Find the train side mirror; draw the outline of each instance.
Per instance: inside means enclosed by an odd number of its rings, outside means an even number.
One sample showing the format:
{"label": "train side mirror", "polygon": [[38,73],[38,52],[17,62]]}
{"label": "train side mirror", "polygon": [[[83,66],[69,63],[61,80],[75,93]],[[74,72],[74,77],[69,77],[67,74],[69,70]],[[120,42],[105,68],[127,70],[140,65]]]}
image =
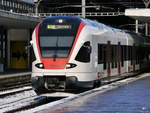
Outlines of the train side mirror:
{"label": "train side mirror", "polygon": [[25,50],[27,54],[28,53],[33,44],[33,41],[31,40],[29,45],[25,46]]}
{"label": "train side mirror", "polygon": [[30,43],[31,47],[33,45],[33,41],[31,39]]}
{"label": "train side mirror", "polygon": [[92,48],[90,44],[90,41],[86,41],[88,42],[85,42],[83,46],[86,48],[87,52],[87,53],[91,54]]}

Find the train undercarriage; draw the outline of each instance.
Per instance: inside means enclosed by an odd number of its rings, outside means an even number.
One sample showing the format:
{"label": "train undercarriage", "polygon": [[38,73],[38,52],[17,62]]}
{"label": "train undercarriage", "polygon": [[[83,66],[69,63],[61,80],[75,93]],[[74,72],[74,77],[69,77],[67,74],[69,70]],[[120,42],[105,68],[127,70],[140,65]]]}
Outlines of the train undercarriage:
{"label": "train undercarriage", "polygon": [[96,81],[81,82],[79,81],[78,80],[75,76],[68,77],[64,76],[35,76],[37,77],[32,77],[31,82],[32,82],[32,86],[34,90],[37,94],[40,94],[49,92],[51,92],[49,93],[58,91],[61,92],[70,92],[79,90],[83,90],[92,89],[92,88],[100,86],[100,82]]}

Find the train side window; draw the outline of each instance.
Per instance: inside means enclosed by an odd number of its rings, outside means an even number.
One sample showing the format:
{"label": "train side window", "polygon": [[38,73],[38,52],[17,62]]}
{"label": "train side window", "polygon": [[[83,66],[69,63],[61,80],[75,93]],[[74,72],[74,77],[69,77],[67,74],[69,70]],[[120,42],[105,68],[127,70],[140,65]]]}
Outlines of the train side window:
{"label": "train side window", "polygon": [[114,44],[112,47],[112,53],[111,51],[112,55],[112,68],[118,67],[116,66],[115,65],[116,60],[117,62],[116,57],[116,46]]}
{"label": "train side window", "polygon": [[90,62],[90,58],[91,50],[92,49],[90,45],[90,43],[88,40],[87,43],[86,41],[80,49],[75,59],[76,61],[83,62],[87,63]]}
{"label": "train side window", "polygon": [[134,61],[133,54],[133,47],[131,47],[131,65],[133,65],[133,59]]}
{"label": "train side window", "polygon": [[103,45],[99,44],[98,45],[98,64],[104,63],[103,62]]}
{"label": "train side window", "polygon": [[128,46],[128,60],[131,60],[131,55],[132,57],[131,52],[131,46]]}
{"label": "train side window", "polygon": [[107,58],[106,60],[107,47],[105,44],[103,47],[103,62],[104,66],[103,68],[104,70],[108,67],[106,65],[107,61],[106,63]]}
{"label": "train side window", "polygon": [[114,48],[115,62],[115,68],[117,68],[117,61],[118,60],[117,53],[118,55],[117,49],[117,45],[115,45]]}
{"label": "train side window", "polygon": [[138,51],[140,51],[138,47],[137,46],[135,52],[136,50],[136,63],[134,64],[139,64],[139,60],[140,52]]}
{"label": "train side window", "polygon": [[104,69],[105,71],[106,67],[106,63],[107,65],[106,61],[107,59],[106,58],[107,54],[106,56],[107,50],[107,45],[99,44],[98,45],[98,64],[103,64],[104,66],[103,70]]}
{"label": "train side window", "polygon": [[113,44],[111,49],[112,53],[111,51],[112,60],[112,64],[111,67],[114,68],[114,46]]}
{"label": "train side window", "polygon": [[123,68],[124,64],[124,48],[125,47],[121,46],[121,65]]}
{"label": "train side window", "polygon": [[127,59],[127,46],[124,46],[124,61],[128,60]]}

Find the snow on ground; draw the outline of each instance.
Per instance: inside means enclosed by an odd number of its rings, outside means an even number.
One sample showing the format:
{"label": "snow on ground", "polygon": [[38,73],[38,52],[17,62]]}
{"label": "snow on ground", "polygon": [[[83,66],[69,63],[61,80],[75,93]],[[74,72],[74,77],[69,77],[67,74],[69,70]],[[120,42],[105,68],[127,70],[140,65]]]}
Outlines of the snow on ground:
{"label": "snow on ground", "polygon": [[24,91],[20,93],[14,94],[16,95],[11,95],[7,96],[4,98],[0,98],[0,113],[15,109],[20,108],[22,106],[24,106],[32,102],[36,95],[34,91],[32,90],[28,91]]}

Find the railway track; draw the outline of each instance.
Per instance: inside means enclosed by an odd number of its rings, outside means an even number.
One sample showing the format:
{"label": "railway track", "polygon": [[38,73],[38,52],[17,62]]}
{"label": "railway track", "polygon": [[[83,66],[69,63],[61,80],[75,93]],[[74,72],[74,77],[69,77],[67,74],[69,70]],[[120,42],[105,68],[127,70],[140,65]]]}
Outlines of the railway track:
{"label": "railway track", "polygon": [[6,112],[10,110],[16,109],[15,106],[17,106],[19,107],[17,108],[21,108],[19,106],[23,106],[20,104],[22,103],[26,103],[34,99],[35,97],[36,99],[36,95],[32,90],[28,90],[31,88],[21,88],[23,89],[17,88],[19,89],[13,89],[5,91],[1,91],[0,94],[0,112]]}
{"label": "railway track", "polygon": [[12,89],[12,87],[21,86],[23,86],[31,84],[30,79],[31,81],[31,72],[26,72],[22,73],[18,73],[10,74],[5,74],[0,76],[0,90],[4,90],[9,88]]}
{"label": "railway track", "polygon": [[0,113],[4,113],[3,112],[7,113],[11,113],[18,112],[24,110],[31,109],[31,108],[39,106],[47,103],[61,99],[62,98],[48,98],[44,96],[37,96],[35,92],[33,91],[31,87],[27,86],[29,87],[26,87],[14,89],[9,90],[5,91],[0,91]]}
{"label": "railway track", "polygon": [[[13,89],[6,90],[4,91],[0,91],[0,113],[4,113],[2,112],[8,113],[12,113],[16,112],[27,111],[34,108],[37,108],[48,103],[50,104],[54,102],[54,103],[58,101],[56,100],[60,100],[61,102],[64,101],[64,103],[67,99],[68,98],[64,99],[61,98],[65,98],[63,97],[57,97],[57,98],[53,96],[54,97],[48,97],[50,98],[43,96],[37,96],[35,92],[34,92],[30,86],[25,86],[25,87]],[[115,87],[119,87],[119,86],[127,83],[131,81],[133,81],[140,78],[140,76],[135,76],[137,77],[129,78],[129,80],[123,80],[113,83],[112,82],[109,86],[105,85],[100,88],[91,90],[91,91],[80,92],[81,93],[70,96],[71,100],[78,97],[78,95],[81,96],[92,94],[92,93],[101,91],[110,90],[106,88],[109,87],[107,88]],[[62,99],[63,100],[61,101],[60,99]]]}
{"label": "railway track", "polygon": [[30,86],[17,87],[19,86],[15,87],[13,87],[6,89],[8,88],[6,88],[2,90],[0,90],[0,98],[11,95],[21,92],[25,91],[32,90],[32,87]]}
{"label": "railway track", "polygon": [[7,96],[4,98],[0,98],[0,112],[2,112],[11,113],[19,111],[26,109],[27,109],[43,104],[46,102],[46,97],[37,96],[32,90],[28,91],[25,91],[15,94]]}

